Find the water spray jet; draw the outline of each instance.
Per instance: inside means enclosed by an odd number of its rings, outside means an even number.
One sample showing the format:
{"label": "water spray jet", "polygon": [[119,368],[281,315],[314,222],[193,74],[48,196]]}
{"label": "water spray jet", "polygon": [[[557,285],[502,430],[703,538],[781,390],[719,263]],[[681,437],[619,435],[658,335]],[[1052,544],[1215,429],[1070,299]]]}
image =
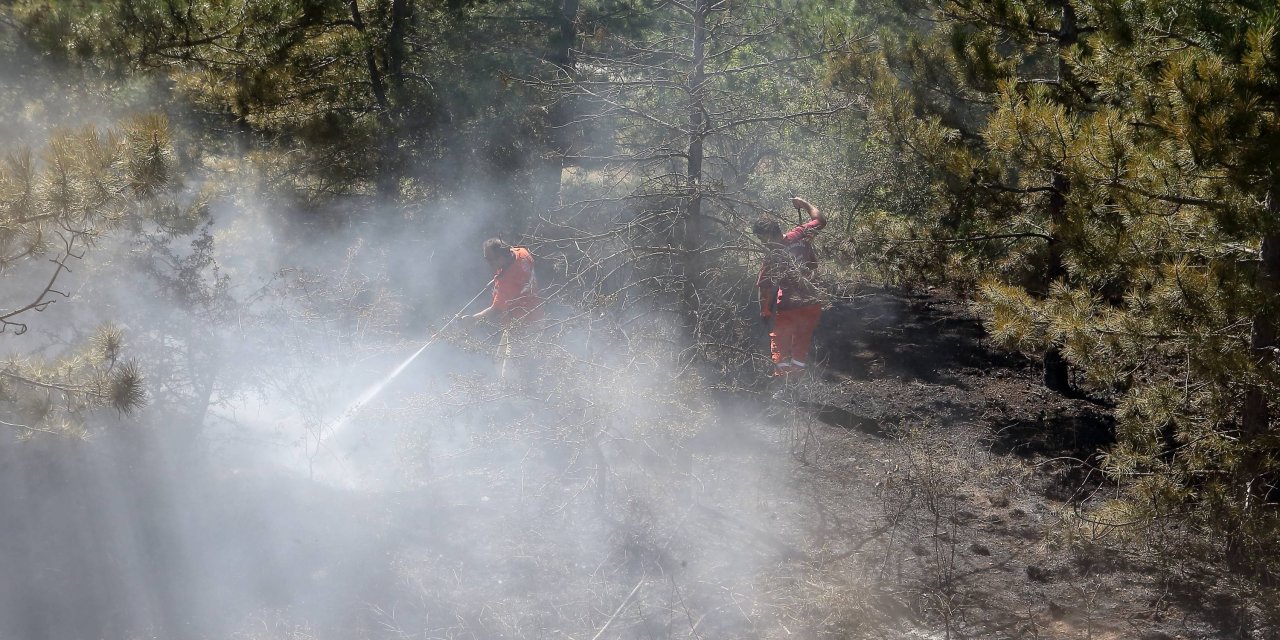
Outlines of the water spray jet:
{"label": "water spray jet", "polygon": [[458,312],[451,316],[447,322],[432,334],[426,342],[419,347],[416,351],[378,382],[369,388],[354,401],[338,416],[330,430],[330,436],[338,432],[357,413],[405,370],[429,347],[456,321],[462,316],[463,312],[475,302],[493,284],[498,276],[494,276],[476,295],[460,308]]}

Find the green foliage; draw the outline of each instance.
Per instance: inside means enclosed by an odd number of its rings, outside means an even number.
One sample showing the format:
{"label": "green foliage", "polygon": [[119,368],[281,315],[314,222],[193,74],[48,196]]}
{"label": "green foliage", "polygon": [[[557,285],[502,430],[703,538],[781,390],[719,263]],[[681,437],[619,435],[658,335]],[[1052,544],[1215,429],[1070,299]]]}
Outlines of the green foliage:
{"label": "green foliage", "polygon": [[1198,505],[1204,522],[1226,528],[1270,522],[1275,510],[1276,448],[1269,398],[1278,397],[1275,328],[1280,263],[1274,260],[1280,206],[1280,61],[1274,8],[1246,2],[1205,4],[1175,0],[1155,3],[1013,1],[982,4],[941,0],[916,7],[933,22],[912,22],[881,6],[886,25],[875,53],[841,60],[831,71],[834,84],[869,96],[868,120],[881,139],[929,164],[938,197],[926,211],[886,210],[903,238],[933,238],[947,257],[973,266],[962,273],[981,282],[979,304],[993,336],[1015,349],[1060,352],[1100,394],[1118,394],[1119,442],[1107,455],[1107,466],[1137,504]]}
{"label": "green foliage", "polygon": [[[0,169],[0,268],[12,284],[0,316],[0,332],[16,336],[26,333],[31,316],[70,296],[61,287],[72,265],[123,224],[146,219],[168,219],[171,225],[200,212],[182,211],[172,196],[181,189],[167,121],[158,115],[142,115],[123,124],[118,131],[100,132],[90,127],[55,133],[41,154],[19,148]],[[0,408],[4,422],[24,438],[39,433],[77,436],[86,434],[85,419],[100,407],[129,414],[147,401],[142,367],[124,356],[124,336],[119,329],[104,326],[79,350],[50,359],[12,357],[0,370],[4,380]]]}
{"label": "green foliage", "polygon": [[[548,143],[546,98],[522,80],[545,72],[540,60],[557,33],[550,18],[557,1],[500,3],[435,0],[214,1],[132,0],[122,2],[25,0],[9,10],[29,46],[64,61],[102,70],[110,77],[164,76],[168,83],[160,89],[183,99],[217,130],[256,134],[237,140],[211,136],[209,144],[222,147],[256,146],[264,171],[282,176],[276,187],[314,206],[339,197],[378,195],[385,200],[440,198],[465,192],[472,181],[496,175],[511,186],[510,198],[527,206],[534,168]],[[623,23],[612,3],[583,9],[583,20],[602,19],[609,29]]]}

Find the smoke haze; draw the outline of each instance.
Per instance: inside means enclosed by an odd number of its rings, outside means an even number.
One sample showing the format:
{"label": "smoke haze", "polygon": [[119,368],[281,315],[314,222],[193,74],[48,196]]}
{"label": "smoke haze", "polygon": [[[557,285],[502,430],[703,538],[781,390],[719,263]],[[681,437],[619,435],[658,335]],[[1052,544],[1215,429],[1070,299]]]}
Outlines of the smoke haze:
{"label": "smoke haze", "polygon": [[[786,446],[788,434],[741,399],[710,396],[661,340],[676,331],[668,313],[639,320],[552,300],[549,327],[537,335],[517,336],[509,358],[497,329],[452,327],[356,411],[351,404],[381,383],[489,282],[479,242],[506,229],[514,204],[483,195],[510,192],[501,184],[475,184],[460,199],[372,211],[347,224],[341,211],[312,208],[271,195],[250,153],[226,168],[193,167],[175,198],[185,207],[207,205],[193,227],[176,231],[137,221],[124,232],[102,237],[59,285],[72,294],[31,318],[27,335],[3,337],[7,356],[66,355],[108,320],[123,329],[128,351],[144,363],[150,403],[138,413],[93,412],[84,442],[0,435],[0,639],[157,638],[467,638],[610,637],[782,637],[813,623],[802,582],[815,521]],[[5,122],[0,134],[9,143],[39,146],[52,127],[91,121],[77,116],[93,109],[48,87],[27,86],[68,109]],[[5,274],[4,299],[21,299],[40,272]],[[552,290],[565,284],[548,254],[538,274]],[[0,81],[19,86],[35,80],[6,71]]]}

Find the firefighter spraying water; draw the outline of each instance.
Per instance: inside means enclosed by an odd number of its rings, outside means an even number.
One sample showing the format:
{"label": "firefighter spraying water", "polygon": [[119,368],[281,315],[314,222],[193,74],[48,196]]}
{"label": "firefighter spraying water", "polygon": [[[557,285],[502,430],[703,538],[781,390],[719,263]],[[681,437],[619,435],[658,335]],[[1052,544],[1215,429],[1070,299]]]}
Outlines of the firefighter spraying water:
{"label": "firefighter spraying water", "polygon": [[[348,406],[334,423],[331,433],[335,433],[404,371],[454,323],[460,321],[472,323],[491,321],[503,327],[502,349],[510,351],[510,331],[514,325],[522,324],[541,319],[543,302],[539,294],[532,255],[527,248],[513,246],[497,238],[489,238],[482,246],[484,259],[494,271],[494,275],[487,284],[421,346],[380,381],[367,390]],[[464,315],[465,311],[493,285],[492,304],[474,315]],[[505,359],[502,369],[505,375]]]}
{"label": "firefighter spraying water", "polygon": [[463,316],[463,312],[482,296],[495,281],[498,277],[494,277],[485,286],[442,326],[436,331],[412,354],[382,379],[364,392],[343,411],[333,425],[331,433],[335,433],[343,427],[347,422],[403,372],[429,347],[436,342],[445,331]]}
{"label": "firefighter spraying water", "polygon": [[[511,344],[513,331],[525,335],[523,330],[528,322],[541,317],[543,302],[538,292],[531,253],[523,247],[514,247],[498,239],[490,239],[484,243],[484,258],[495,274],[484,287],[464,305],[411,354],[349,404],[323,432],[314,444],[314,454],[308,454],[308,473],[314,477],[317,472],[315,456],[323,457],[325,470],[321,472],[329,481],[348,485],[356,481],[358,461],[352,457],[359,451],[367,451],[368,442],[346,433],[356,415],[396,380],[430,347],[438,342],[450,328],[461,324],[474,325],[484,320],[501,328],[501,341],[497,348],[501,363],[499,377],[508,377],[507,360],[511,359]],[[492,286],[492,302],[479,313],[467,315],[466,311]]]}

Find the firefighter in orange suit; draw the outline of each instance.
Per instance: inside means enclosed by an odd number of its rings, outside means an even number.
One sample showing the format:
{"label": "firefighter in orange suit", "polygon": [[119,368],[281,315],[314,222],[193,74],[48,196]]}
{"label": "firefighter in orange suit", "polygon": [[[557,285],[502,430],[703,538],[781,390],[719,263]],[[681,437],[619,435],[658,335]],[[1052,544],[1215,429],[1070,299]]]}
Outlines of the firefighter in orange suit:
{"label": "firefighter in orange suit", "polygon": [[765,245],[767,252],[757,280],[760,297],[760,311],[762,322],[774,324],[771,333],[771,353],[775,376],[785,376],[805,370],[813,334],[821,315],[821,295],[816,285],[817,260],[811,240],[826,224],[826,218],[818,208],[801,198],[792,198],[791,205],[808,213],[809,220],[784,234],[776,221],[764,215],[752,226],[753,234]]}
{"label": "firefighter in orange suit", "polygon": [[492,302],[490,306],[470,317],[472,321],[484,320],[507,327],[519,323],[535,322],[543,317],[543,301],[540,297],[531,253],[525,247],[513,247],[499,238],[490,238],[483,243],[484,258],[495,273]]}

